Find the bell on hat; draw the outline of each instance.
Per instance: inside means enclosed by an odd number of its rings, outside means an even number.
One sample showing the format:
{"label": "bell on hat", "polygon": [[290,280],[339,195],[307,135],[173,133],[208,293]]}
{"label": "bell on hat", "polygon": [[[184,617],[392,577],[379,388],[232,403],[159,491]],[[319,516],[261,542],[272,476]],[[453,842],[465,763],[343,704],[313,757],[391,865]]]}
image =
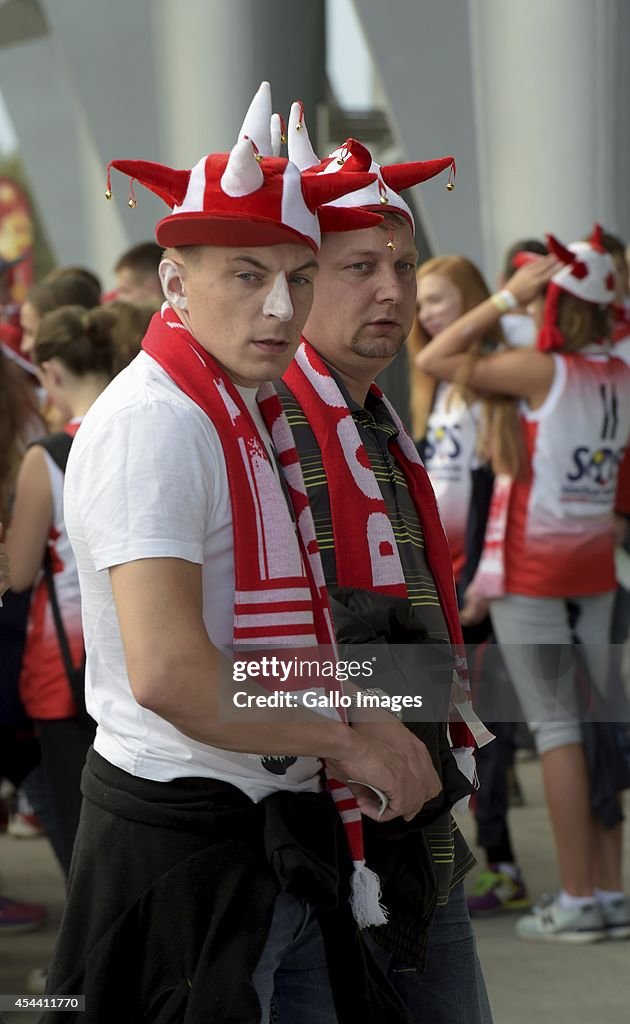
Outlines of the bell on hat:
{"label": "bell on hat", "polygon": [[[374,220],[374,216],[388,212],[395,212],[405,217],[414,233],[415,227],[412,211],[399,193],[404,190],[429,179],[446,169],[450,169],[448,187],[452,189],[456,170],[455,159],[451,156],[434,160],[381,166],[374,161],[368,149],[355,139],[349,139],[325,160],[319,161],[310,143],[304,117],[303,103],[296,101],[291,108],[288,131],[288,158],[298,165],[302,171],[319,177],[370,172],[376,176],[372,184],[330,202],[320,212],[319,217],[323,232],[353,230],[373,226],[383,219]],[[366,213],[371,213],[371,221],[365,222]]]}
{"label": "bell on hat", "polygon": [[558,327],[558,306],[562,292],[571,294],[588,303],[607,306],[613,302],[615,295],[615,267],[611,256],[603,247],[601,226],[595,223],[590,239],[565,246],[551,234],[547,235],[548,250],[564,264],[552,277],[547,289],[543,314],[543,325],[537,340],[537,347],[543,351],[559,350],[564,346],[564,338]]}
{"label": "bell on hat", "polygon": [[[108,167],[106,196],[111,196],[110,168],[115,168],[137,180],[165,201],[173,211],[157,224],[156,239],[161,246],[208,245],[230,247],[303,242],[316,251],[322,238],[316,212],[320,206],[353,190],[364,187],[374,180],[374,174],[365,174],[346,179],[325,179],[301,175],[299,169],[287,159],[274,155],[278,148],[278,115],[272,115],[270,83],[263,82],[255,96],[244,119],[236,144],[230,153],[206,155],[191,170],[177,170],[146,161],[113,160]],[[130,205],[136,200],[131,192]]]}

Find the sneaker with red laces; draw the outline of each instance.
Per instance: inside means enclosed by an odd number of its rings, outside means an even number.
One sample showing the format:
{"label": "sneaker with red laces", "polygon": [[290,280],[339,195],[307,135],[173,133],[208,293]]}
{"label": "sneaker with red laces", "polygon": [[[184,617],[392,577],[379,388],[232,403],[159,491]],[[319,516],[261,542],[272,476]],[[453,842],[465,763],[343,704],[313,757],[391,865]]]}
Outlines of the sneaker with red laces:
{"label": "sneaker with red laces", "polygon": [[14,934],[36,930],[44,924],[47,916],[47,910],[43,905],[26,903],[0,896],[0,934]]}
{"label": "sneaker with red laces", "polygon": [[467,899],[468,910],[471,916],[487,915],[525,910],[529,908],[530,904],[526,888],[519,872],[514,878],[506,872],[498,870],[498,865],[491,864],[486,871],[481,872],[477,879],[471,895]]}

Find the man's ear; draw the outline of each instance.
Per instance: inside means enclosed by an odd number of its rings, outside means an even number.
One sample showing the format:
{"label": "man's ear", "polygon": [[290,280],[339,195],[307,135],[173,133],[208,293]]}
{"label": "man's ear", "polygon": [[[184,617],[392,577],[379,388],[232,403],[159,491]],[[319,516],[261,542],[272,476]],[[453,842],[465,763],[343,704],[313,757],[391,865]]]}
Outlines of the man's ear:
{"label": "man's ear", "polygon": [[180,310],[187,310],[188,306],[187,298],[184,285],[184,267],[172,259],[167,257],[162,259],[159,266],[159,275],[164,296],[169,304]]}

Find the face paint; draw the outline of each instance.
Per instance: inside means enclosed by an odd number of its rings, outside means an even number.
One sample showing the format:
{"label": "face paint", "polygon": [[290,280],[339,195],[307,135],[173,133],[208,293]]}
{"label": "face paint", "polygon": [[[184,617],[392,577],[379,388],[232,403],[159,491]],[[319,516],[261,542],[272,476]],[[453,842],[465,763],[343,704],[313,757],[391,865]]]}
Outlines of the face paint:
{"label": "face paint", "polygon": [[285,273],[278,273],[275,278],[273,285],[265,300],[263,307],[263,314],[266,316],[272,316],[279,320],[286,322],[290,321],[294,315],[294,310]]}
{"label": "face paint", "polygon": [[187,298],[184,289],[181,273],[181,267],[173,260],[167,258],[162,260],[159,266],[159,275],[164,296],[171,305],[180,310],[187,310],[188,306]]}

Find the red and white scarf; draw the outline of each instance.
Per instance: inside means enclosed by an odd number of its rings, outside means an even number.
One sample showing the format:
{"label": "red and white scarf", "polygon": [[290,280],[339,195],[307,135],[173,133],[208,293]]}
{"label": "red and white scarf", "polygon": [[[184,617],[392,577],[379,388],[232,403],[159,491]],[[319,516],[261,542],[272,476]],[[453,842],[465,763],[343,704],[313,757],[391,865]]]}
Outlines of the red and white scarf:
{"label": "red and white scarf", "polygon": [[514,481],[510,474],[498,474],[494,479],[492,493],[480,559],[473,579],[469,588],[471,592],[480,597],[490,600],[504,596],[505,592],[505,543],[507,531],[508,514]]}
{"label": "red and white scarf", "polygon": [[[234,649],[256,646],[301,648],[323,645],[335,650],[334,630],[312,516],[293,437],[273,385],[262,384],[256,399],[276,449],[295,517],[295,529],[280,483],[274,473],[267,450],[241,395],[227,374],[185,328],[174,311],[167,304],[152,319],[141,347],[163,368],[176,385],[204,411],[217,429],[225,457],[232,510],[235,576]],[[351,881],[351,905],[359,926],[384,924],[387,918],[380,904],[379,878],[365,866],[361,813],[349,788],[327,775],[328,788],[343,822],[354,869]],[[326,679],[327,690],[342,689],[334,679]],[[341,720],[346,722],[345,712],[331,704]]]}
{"label": "red and white scarf", "polygon": [[[322,453],[326,474],[333,529],[338,584],[403,598],[409,596],[394,534],[382,495],[348,405],[329,369],[308,341],[304,340],[283,379],[301,406]],[[436,585],[439,600],[447,625],[460,683],[467,689],[467,671],[449,547],[440,518],[432,485],[412,440],[394,409],[374,382],[369,390],[384,403],[398,431],[392,452],[404,476],[425,535],[427,560]],[[453,721],[449,726],[453,748],[469,751],[475,746],[475,738],[463,721]],[[475,720],[468,715],[469,708],[457,707],[476,730]],[[463,754],[458,757],[461,766],[468,765],[471,758]]]}

